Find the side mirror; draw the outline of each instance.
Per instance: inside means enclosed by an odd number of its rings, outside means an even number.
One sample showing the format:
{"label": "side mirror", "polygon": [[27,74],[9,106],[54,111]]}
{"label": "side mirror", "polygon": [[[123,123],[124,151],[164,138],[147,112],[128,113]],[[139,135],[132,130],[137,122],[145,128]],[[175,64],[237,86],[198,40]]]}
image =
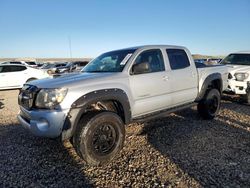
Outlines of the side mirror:
{"label": "side mirror", "polygon": [[141,62],[143,63],[134,64],[132,67],[132,74],[136,75],[137,74],[149,73],[150,71],[150,66],[148,62]]}

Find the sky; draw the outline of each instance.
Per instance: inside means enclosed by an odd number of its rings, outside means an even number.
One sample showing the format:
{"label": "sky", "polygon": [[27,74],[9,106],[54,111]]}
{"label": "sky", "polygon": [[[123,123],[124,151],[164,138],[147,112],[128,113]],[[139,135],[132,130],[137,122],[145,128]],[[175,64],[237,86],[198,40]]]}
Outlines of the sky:
{"label": "sky", "polygon": [[231,52],[247,50],[250,50],[250,0],[142,0],[73,0],[0,0],[0,57],[69,57],[94,57],[104,52],[117,49],[141,45],[156,44],[179,45],[186,46],[193,54],[214,55],[225,55]]}

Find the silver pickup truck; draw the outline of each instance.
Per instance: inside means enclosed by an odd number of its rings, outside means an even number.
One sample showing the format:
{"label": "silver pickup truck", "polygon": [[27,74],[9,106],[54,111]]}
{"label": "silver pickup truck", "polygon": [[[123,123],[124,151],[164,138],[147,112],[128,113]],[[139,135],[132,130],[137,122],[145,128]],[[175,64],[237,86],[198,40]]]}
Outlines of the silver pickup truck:
{"label": "silver pickup truck", "polygon": [[80,74],[71,74],[53,79],[47,79],[31,82],[23,87],[19,95],[20,112],[18,116],[18,119],[22,125],[30,130],[34,135],[55,138],[60,136],[62,140],[70,139],[78,154],[90,165],[101,165],[109,161],[122,149],[125,136],[125,125],[137,121],[143,121],[193,106],[198,104],[198,113],[205,119],[212,119],[218,114],[220,107],[221,92],[227,88],[227,81],[228,74],[226,66],[206,66],[203,64],[195,64],[190,53],[185,47],[161,45],[153,45],[128,48],[105,53],[93,60],[84,68]]}

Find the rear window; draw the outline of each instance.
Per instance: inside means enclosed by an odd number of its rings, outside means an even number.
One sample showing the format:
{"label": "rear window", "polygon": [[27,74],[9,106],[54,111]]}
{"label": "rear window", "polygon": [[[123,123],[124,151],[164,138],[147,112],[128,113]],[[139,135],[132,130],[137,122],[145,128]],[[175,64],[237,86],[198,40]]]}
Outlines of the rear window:
{"label": "rear window", "polygon": [[63,64],[56,64],[55,67],[62,67],[68,65],[65,63]]}
{"label": "rear window", "polygon": [[168,56],[171,69],[174,70],[182,69],[190,66],[190,63],[187,55],[185,51],[180,49],[167,49],[166,51]]}
{"label": "rear window", "polygon": [[85,66],[89,63],[87,62],[74,62],[75,65],[80,66]]}
{"label": "rear window", "polygon": [[85,66],[89,63],[87,62],[81,62],[80,61],[79,66]]}

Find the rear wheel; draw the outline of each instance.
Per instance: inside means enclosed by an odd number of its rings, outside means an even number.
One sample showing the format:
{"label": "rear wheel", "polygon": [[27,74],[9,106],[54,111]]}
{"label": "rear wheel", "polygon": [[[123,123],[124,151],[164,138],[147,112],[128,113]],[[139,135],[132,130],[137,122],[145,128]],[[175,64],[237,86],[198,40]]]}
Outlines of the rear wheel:
{"label": "rear wheel", "polygon": [[216,89],[212,89],[208,91],[203,100],[199,102],[197,108],[199,113],[203,119],[212,119],[219,113],[220,105],[221,96],[218,90]]}
{"label": "rear wheel", "polygon": [[115,113],[106,111],[101,111],[97,112],[92,112],[82,117],[77,126],[76,132],[73,138],[73,144],[79,156],[81,157],[90,165],[96,166],[105,164],[112,160],[115,156],[122,148],[124,143],[125,135],[125,127],[123,122],[119,116]]}

